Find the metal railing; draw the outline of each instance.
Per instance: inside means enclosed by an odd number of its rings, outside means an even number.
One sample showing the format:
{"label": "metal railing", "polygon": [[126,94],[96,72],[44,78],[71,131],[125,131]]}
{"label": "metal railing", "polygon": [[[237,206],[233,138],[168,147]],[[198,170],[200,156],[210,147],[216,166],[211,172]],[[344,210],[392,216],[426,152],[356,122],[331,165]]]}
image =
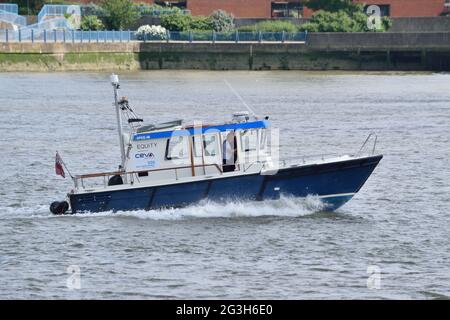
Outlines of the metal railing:
{"label": "metal railing", "polygon": [[[70,8],[74,8],[76,7],[80,8],[80,6],[70,5],[57,5],[45,4],[41,9],[39,13],[38,14],[38,22],[42,21],[48,17],[54,18],[55,17],[64,17],[66,13],[67,14],[71,14],[74,12],[70,12]],[[80,10],[77,11],[80,12]]]}
{"label": "metal railing", "polygon": [[78,175],[73,178],[74,184],[77,189],[80,187],[86,190],[85,183],[85,179],[102,178],[104,188],[108,187],[108,183],[110,178],[114,176],[125,176],[127,183],[133,185],[135,181],[140,182],[139,178],[139,174],[147,174],[147,177],[153,173],[165,171],[173,171],[175,180],[178,181],[180,178],[178,174],[178,170],[190,169],[194,170],[197,168],[215,167],[219,175],[223,174],[222,170],[218,164],[206,164],[202,165],[195,165],[175,167],[155,169],[151,170],[139,171],[121,172],[121,171],[114,172],[94,173],[92,174]]}
{"label": "metal railing", "polygon": [[4,3],[0,3],[0,10],[1,10],[18,15],[18,5],[16,4]]}
{"label": "metal railing", "polygon": [[322,154],[308,155],[284,158],[279,160],[279,163],[280,167],[285,167],[309,164],[313,164],[319,162],[317,161],[321,161],[323,162],[332,159],[346,157],[346,156],[351,157],[351,155],[345,154],[337,154],[329,153],[325,154],[326,153]]}
{"label": "metal railing", "polygon": [[1,6],[0,8],[0,21],[1,21],[13,24],[19,26],[24,26],[28,23],[27,22],[25,17],[12,12],[1,9]]}
{"label": "metal railing", "polygon": [[[330,153],[326,154],[321,154],[302,156],[298,156],[281,159],[280,158],[279,162],[282,167],[287,167],[292,165],[307,164],[311,163],[312,165],[318,161],[325,161],[336,158],[348,157],[352,158],[359,157],[365,155],[375,155],[376,148],[378,136],[374,133],[370,133],[358,151],[354,154],[334,154]],[[373,139],[372,149],[368,152],[364,153],[364,151],[369,144],[369,140]]]}
{"label": "metal railing", "polygon": [[144,5],[142,6],[136,6],[137,9],[139,13],[143,16],[157,16],[173,14],[181,13],[182,14],[191,14],[191,10],[183,9],[173,9],[169,8],[163,9],[157,9],[153,7]]}
{"label": "metal railing", "polygon": [[[100,42],[128,42],[132,41],[151,42],[201,42],[214,43],[218,42],[239,43],[251,42],[258,43],[263,43],[306,42],[307,36],[306,32],[289,33],[285,32],[195,32],[188,31],[184,32],[170,32],[157,36],[143,35],[133,31],[109,31],[105,30],[97,31],[92,31],[72,30],[68,27],[67,20],[62,18],[45,21],[38,24],[17,30],[0,30],[0,42],[77,42],[81,43]],[[45,23],[53,23],[52,28],[45,28]],[[33,28],[38,25],[40,28]]]}
{"label": "metal railing", "polygon": [[365,141],[362,145],[358,152],[357,151],[356,156],[361,155],[366,146],[372,137],[373,141],[374,139],[371,152],[372,155],[375,154],[376,147],[378,136],[373,132],[369,134]]}

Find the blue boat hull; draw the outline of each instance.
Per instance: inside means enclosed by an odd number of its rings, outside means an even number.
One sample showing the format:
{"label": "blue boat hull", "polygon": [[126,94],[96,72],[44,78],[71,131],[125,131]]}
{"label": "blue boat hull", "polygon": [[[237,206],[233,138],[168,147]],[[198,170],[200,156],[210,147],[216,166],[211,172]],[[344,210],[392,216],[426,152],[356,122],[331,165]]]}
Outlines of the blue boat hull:
{"label": "blue boat hull", "polygon": [[351,199],[353,194],[357,193],[371,174],[382,158],[382,155],[337,162],[279,169],[275,175],[262,175],[258,174],[218,178],[209,180],[150,187],[99,192],[88,194],[70,194],[70,202],[72,213],[87,211],[92,212],[111,211],[146,210],[173,207],[181,207],[196,203],[206,198],[216,202],[235,200],[257,200],[276,199],[283,195],[297,197],[305,197],[309,195],[318,195],[326,205],[328,210],[335,210]]}

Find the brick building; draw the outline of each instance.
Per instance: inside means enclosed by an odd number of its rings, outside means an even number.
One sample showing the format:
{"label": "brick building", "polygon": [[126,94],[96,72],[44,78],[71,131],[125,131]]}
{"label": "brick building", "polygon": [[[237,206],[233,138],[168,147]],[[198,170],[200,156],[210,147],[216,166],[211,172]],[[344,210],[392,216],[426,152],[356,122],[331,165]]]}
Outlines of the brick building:
{"label": "brick building", "polygon": [[[307,18],[312,15],[312,11],[304,7],[301,0],[136,0],[136,2],[156,3],[161,4],[170,3],[181,8],[191,10],[193,15],[208,15],[215,10],[222,9],[232,13],[239,18],[259,18],[282,17],[303,17]],[[450,6],[450,0],[355,0],[355,2],[367,4],[375,4],[379,6],[383,15],[394,17],[419,17],[438,16],[447,11],[447,6]],[[93,0],[82,0],[80,2],[90,2]]]}

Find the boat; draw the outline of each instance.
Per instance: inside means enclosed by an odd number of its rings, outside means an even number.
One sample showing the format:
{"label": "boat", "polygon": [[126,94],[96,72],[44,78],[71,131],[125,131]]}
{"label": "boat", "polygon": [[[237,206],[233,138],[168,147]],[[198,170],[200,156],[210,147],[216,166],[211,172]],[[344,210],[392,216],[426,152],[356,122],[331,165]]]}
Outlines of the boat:
{"label": "boat", "polygon": [[[328,212],[338,209],[357,194],[384,156],[375,153],[377,137],[371,132],[357,153],[344,155],[308,157],[300,155],[293,159],[279,159],[278,150],[279,132],[270,126],[269,117],[260,118],[256,114],[246,111],[233,113],[229,121],[210,124],[199,123],[185,124],[182,119],[161,123],[147,124],[134,113],[127,98],[119,98],[118,94],[120,87],[118,76],[113,74],[110,79],[114,90],[114,103],[116,111],[121,161],[117,170],[71,176],[75,186],[67,195],[67,200],[53,202],[50,206],[50,211],[55,214],[72,214],[90,212],[144,210],[185,207],[206,199],[214,202],[275,200],[284,197],[317,197]],[[124,119],[128,125],[128,131],[124,131]],[[371,149],[369,141],[374,142]]]}

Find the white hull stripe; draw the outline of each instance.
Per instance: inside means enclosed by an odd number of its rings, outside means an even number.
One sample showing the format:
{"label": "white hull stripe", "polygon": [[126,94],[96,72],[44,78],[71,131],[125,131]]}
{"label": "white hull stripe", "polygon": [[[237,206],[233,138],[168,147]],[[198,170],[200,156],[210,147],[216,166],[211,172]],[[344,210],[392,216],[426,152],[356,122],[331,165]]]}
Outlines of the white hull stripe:
{"label": "white hull stripe", "polygon": [[319,196],[320,199],[324,199],[328,198],[339,197],[354,196],[356,194],[354,193],[343,193],[339,194],[335,194]]}

